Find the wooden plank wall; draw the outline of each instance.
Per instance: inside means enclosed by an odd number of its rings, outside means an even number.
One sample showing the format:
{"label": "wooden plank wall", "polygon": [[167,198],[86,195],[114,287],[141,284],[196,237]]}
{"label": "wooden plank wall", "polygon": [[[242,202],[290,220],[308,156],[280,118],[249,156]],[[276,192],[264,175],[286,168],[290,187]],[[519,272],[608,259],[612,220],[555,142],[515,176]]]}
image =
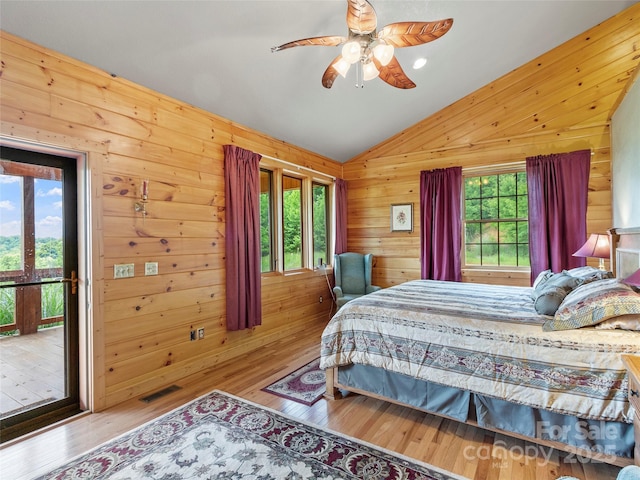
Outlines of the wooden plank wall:
{"label": "wooden plank wall", "polygon": [[[374,283],[384,287],[420,277],[419,246],[419,171],[452,166],[474,167],[524,161],[527,156],[592,149],[587,221],[587,231],[604,233],[612,226],[611,183],[610,118],[640,60],[640,3],[502,77],[347,162],[343,168],[348,187],[348,250],[373,253],[375,257]],[[529,273],[464,270],[464,281],[528,285]],[[414,233],[390,233],[390,204],[414,203]]]}
{"label": "wooden plank wall", "polygon": [[[270,275],[263,278],[263,324],[255,329],[228,333],[225,327],[225,284],[223,144],[233,144],[340,178],[343,165],[233,123],[49,50],[3,32],[0,37],[2,68],[0,87],[3,136],[89,153],[87,165],[92,180],[90,199],[92,223],[85,225],[93,235],[88,254],[93,260],[93,316],[87,337],[92,343],[93,364],[89,382],[94,393],[89,403],[97,410],[164,387],[179,378],[215,365],[222,360],[238,357],[286,333],[301,331],[310,325],[328,321],[331,302],[319,303],[319,296],[330,297],[324,274],[308,270],[294,275]],[[133,210],[144,179],[149,179],[149,199],[146,219]],[[113,264],[134,263],[136,277],[113,280]],[[144,262],[158,261],[160,275],[144,277]],[[205,328],[205,339],[190,342],[190,329]]]}

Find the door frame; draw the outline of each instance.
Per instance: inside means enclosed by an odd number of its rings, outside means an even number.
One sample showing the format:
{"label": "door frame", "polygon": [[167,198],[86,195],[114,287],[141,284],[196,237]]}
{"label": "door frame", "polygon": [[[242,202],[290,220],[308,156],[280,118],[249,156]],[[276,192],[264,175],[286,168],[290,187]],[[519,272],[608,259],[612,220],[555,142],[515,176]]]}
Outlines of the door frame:
{"label": "door frame", "polygon": [[93,255],[92,246],[91,183],[91,172],[89,166],[89,160],[90,152],[72,149],[63,146],[40,143],[35,141],[4,136],[0,134],[0,145],[8,147],[67,158],[76,164],[77,218],[78,292],[78,360],[79,402],[80,409],[86,412],[91,412],[96,410],[94,373],[95,369],[93,340],[94,322],[94,288],[92,263]]}

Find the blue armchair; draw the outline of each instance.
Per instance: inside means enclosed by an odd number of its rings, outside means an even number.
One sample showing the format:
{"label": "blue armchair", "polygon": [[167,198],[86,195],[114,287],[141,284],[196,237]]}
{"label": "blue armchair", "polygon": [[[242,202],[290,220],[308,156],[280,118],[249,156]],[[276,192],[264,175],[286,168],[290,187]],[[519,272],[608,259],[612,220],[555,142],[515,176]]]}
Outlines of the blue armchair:
{"label": "blue armchair", "polygon": [[371,285],[373,254],[363,254],[350,252],[334,255],[334,267],[335,286],[333,289],[338,309],[349,301],[361,296],[371,293],[380,289],[382,287]]}

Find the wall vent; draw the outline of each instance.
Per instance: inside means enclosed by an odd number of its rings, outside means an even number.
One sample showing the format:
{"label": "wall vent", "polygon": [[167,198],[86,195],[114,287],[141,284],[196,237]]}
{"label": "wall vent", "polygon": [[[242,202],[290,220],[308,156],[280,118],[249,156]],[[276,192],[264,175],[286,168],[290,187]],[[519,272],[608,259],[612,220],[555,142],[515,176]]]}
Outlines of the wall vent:
{"label": "wall vent", "polygon": [[171,385],[171,386],[149,395],[141,398],[140,399],[142,402],[149,403],[158,399],[168,394],[181,389],[182,388],[176,385]]}

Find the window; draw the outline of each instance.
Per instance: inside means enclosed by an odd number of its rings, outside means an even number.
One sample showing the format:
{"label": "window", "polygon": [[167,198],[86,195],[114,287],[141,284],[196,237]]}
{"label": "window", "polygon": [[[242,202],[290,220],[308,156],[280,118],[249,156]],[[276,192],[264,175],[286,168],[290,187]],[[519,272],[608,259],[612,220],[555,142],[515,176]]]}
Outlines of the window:
{"label": "window", "polygon": [[513,172],[479,176],[464,176],[464,236],[465,240],[464,261],[465,266],[518,267],[529,267],[528,230],[528,203],[526,171]]}
{"label": "window", "polygon": [[302,180],[284,175],[283,178],[283,189],[282,193],[283,197],[283,220],[282,229],[283,233],[284,261],[284,270],[291,270],[298,269],[303,267],[303,260],[302,215]]}
{"label": "window", "polygon": [[260,233],[261,255],[261,272],[267,272],[275,270],[274,258],[272,254],[273,248],[273,225],[272,210],[273,212],[272,194],[273,176],[271,171],[262,169],[260,171]]}
{"label": "window", "polygon": [[329,210],[329,199],[328,194],[329,186],[313,182],[313,203],[312,207],[313,223],[313,265],[319,265],[321,260],[325,264],[329,256],[328,228]]}
{"label": "window", "polygon": [[309,175],[301,174],[297,168],[295,172],[286,170],[285,164],[262,157],[260,174],[261,184],[260,208],[262,272],[287,272],[314,267],[322,259],[325,264],[330,252],[330,230],[332,205],[330,198],[332,179],[321,174],[309,171]]}

